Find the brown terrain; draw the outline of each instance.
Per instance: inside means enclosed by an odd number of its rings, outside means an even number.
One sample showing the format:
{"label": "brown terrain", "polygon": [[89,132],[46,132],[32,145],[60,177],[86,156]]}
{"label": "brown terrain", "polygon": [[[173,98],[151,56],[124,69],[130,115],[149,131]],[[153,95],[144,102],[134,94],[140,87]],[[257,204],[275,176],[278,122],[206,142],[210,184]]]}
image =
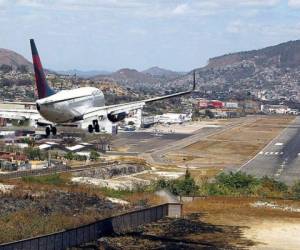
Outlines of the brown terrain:
{"label": "brown terrain", "polygon": [[[183,218],[177,219],[164,219],[156,223],[144,226],[134,232],[130,232],[126,234],[101,239],[100,242],[108,249],[136,249],[140,248],[149,249],[279,249],[299,249],[300,245],[298,234],[300,227],[300,212],[290,212],[268,208],[258,208],[253,206],[258,200],[254,198],[209,197],[197,200],[184,204],[184,214]],[[300,202],[290,201],[274,201],[270,200],[267,202],[273,202],[287,207],[291,206],[300,208]]]}
{"label": "brown terrain", "polygon": [[257,117],[251,121],[236,127],[234,127],[217,134],[209,136],[195,143],[185,147],[179,150],[170,152],[167,156],[173,163],[198,168],[207,166],[223,168],[229,167],[232,168],[236,168],[254,156],[288,125],[294,118],[293,117],[271,116],[266,117]]}
{"label": "brown terrain", "polygon": [[26,66],[30,70],[32,71],[32,63],[27,60],[26,58],[19,54],[13,51],[6,49],[4,49],[0,48],[0,65],[4,65],[3,64],[11,66],[15,69],[22,65]]}

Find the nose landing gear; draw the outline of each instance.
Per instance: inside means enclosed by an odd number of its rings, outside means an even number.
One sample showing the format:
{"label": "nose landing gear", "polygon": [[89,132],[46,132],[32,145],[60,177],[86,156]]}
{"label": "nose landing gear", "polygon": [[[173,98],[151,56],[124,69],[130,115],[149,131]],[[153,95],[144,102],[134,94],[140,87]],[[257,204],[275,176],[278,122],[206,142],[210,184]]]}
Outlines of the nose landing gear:
{"label": "nose landing gear", "polygon": [[57,134],[57,130],[56,127],[52,126],[47,126],[45,130],[46,136],[49,137],[52,131],[52,135],[55,136]]}
{"label": "nose landing gear", "polygon": [[97,133],[101,132],[100,131],[100,127],[98,121],[99,120],[93,120],[92,124],[88,125],[88,131],[89,133],[93,133],[95,131]]}

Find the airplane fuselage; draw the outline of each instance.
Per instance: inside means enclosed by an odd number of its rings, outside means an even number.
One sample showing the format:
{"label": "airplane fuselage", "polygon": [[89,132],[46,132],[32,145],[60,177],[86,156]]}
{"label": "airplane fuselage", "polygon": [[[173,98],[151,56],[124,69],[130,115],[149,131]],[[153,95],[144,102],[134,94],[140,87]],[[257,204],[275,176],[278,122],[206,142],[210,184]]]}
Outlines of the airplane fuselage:
{"label": "airplane fuselage", "polygon": [[82,120],[84,113],[89,109],[95,107],[101,107],[105,105],[105,99],[102,91],[96,88],[92,87],[85,87],[76,89],[68,90],[63,90],[55,94],[48,97],[37,100],[36,103],[37,109],[42,117],[47,120],[51,122],[59,124],[60,123],[74,122],[77,121]]}

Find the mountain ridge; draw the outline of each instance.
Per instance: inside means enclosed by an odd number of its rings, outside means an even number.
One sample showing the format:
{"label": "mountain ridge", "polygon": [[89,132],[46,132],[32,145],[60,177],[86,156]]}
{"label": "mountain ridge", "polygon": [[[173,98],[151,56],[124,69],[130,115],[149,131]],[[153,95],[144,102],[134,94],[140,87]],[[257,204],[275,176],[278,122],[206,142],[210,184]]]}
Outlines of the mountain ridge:
{"label": "mountain ridge", "polygon": [[22,65],[28,68],[28,70],[32,71],[33,69],[32,63],[23,56],[20,54],[12,50],[1,48],[0,49],[0,66],[2,65],[6,65],[10,66],[14,69],[20,68]]}

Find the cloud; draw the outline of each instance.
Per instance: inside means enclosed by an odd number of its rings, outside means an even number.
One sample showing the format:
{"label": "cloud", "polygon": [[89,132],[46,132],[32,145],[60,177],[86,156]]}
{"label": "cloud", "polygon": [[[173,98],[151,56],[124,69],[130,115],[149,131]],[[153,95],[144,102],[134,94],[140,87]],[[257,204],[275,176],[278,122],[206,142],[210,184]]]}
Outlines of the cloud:
{"label": "cloud", "polygon": [[288,6],[292,8],[300,8],[300,0],[289,0],[288,2]]}
{"label": "cloud", "polygon": [[230,22],[227,26],[225,30],[226,32],[231,34],[235,34],[239,36],[242,35],[255,34],[260,37],[277,38],[284,38],[284,40],[289,39],[294,39],[300,36],[300,22],[295,23],[291,24],[286,23],[270,24],[265,24],[254,22],[247,22],[244,20],[237,20]]}
{"label": "cloud", "polygon": [[186,4],[180,4],[176,6],[175,9],[173,9],[172,13],[175,15],[181,15],[186,14],[189,10],[189,6]]}
{"label": "cloud", "polygon": [[238,4],[242,6],[245,5],[243,6],[247,6],[264,7],[269,7],[278,5],[280,2],[280,0],[240,0],[240,2]]}
{"label": "cloud", "polygon": [[243,28],[244,25],[243,24],[240,20],[235,20],[237,21],[234,21],[228,24],[227,28],[226,26],[226,30],[229,34],[230,33],[236,34],[241,32]]}
{"label": "cloud", "polygon": [[[118,11],[122,11],[126,13],[149,17],[162,17],[181,16],[189,14],[193,14],[195,16],[202,16],[213,15],[226,10],[233,10],[237,8],[245,9],[262,8],[275,6],[280,3],[281,0],[238,0],[240,1],[232,0],[203,0],[199,1],[195,0],[185,1],[177,1],[155,0],[152,1],[144,0],[72,0],[0,0],[0,2],[12,3],[13,2],[16,7],[20,6],[24,7],[50,9],[69,11],[83,11],[104,10],[113,12]],[[290,0],[291,3],[295,2],[300,0]]]}

